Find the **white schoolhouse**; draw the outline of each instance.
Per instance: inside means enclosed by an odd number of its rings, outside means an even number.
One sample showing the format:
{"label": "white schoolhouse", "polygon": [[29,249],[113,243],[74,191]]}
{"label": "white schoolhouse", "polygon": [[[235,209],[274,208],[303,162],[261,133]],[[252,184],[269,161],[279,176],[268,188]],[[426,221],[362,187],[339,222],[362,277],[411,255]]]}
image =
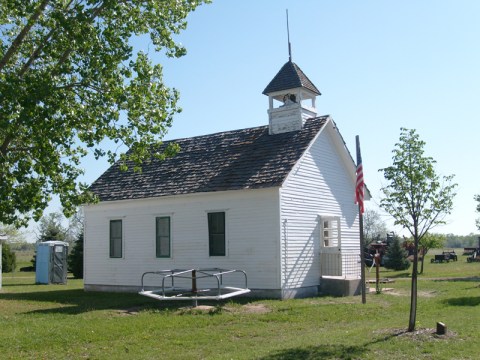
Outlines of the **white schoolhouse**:
{"label": "white schoolhouse", "polygon": [[358,293],[360,269],[359,222],[358,209],[354,202],[355,178],[355,164],[331,116],[318,116],[315,101],[320,92],[296,64],[289,60],[264,90],[269,99],[269,125],[176,140],[181,149],[176,155],[163,161],[155,160],[145,164],[142,172],[121,171],[118,164],[112,166],[92,184],[91,189],[99,198],[99,203],[85,206],[84,285],[88,291],[138,291],[143,272],[169,269],[218,268],[241,269],[247,272],[251,295],[286,298],[316,295],[320,292],[338,295]]}

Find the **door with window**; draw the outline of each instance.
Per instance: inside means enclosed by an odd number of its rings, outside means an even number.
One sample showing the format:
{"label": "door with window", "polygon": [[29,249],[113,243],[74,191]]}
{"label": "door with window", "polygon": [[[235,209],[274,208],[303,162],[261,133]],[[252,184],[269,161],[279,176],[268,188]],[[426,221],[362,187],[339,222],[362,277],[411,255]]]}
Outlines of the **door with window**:
{"label": "door with window", "polygon": [[341,238],[340,217],[336,216],[320,216],[320,250],[321,272],[321,276],[341,276],[342,273]]}

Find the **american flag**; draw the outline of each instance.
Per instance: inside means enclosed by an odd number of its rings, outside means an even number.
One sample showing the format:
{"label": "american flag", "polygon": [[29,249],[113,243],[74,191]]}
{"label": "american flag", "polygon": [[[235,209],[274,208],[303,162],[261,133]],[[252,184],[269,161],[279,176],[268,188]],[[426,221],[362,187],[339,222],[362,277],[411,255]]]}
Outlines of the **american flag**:
{"label": "american flag", "polygon": [[364,184],[363,169],[361,156],[360,149],[359,140],[357,136],[357,161],[356,176],[355,199],[355,204],[359,204],[359,211],[364,214]]}

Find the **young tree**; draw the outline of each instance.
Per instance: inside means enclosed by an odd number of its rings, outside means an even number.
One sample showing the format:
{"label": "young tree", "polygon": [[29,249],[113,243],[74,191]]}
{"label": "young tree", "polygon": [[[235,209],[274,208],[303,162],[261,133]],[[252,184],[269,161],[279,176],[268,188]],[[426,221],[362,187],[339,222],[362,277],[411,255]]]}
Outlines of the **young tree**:
{"label": "young tree", "polygon": [[[164,85],[161,65],[152,63],[145,52],[133,53],[132,39],[149,35],[152,48],[168,57],[180,57],[186,53],[185,48],[174,41],[174,36],[186,27],[186,16],[200,4],[210,0],[137,0],[121,1],[99,0],[32,0],[28,1],[0,1],[0,223],[26,225],[30,218],[40,219],[53,194],[58,195],[67,216],[71,215],[77,205],[95,200],[78,178],[84,172],[79,166],[82,157],[92,153],[97,159],[105,155],[111,164],[120,158],[124,167],[130,166],[139,171],[142,162],[153,156],[162,158],[175,152],[176,147],[160,148],[161,139],[171,125],[173,116],[180,111],[177,103],[179,96],[177,91]],[[115,144],[116,149],[108,150],[104,147],[107,142]]]}
{"label": "young tree", "polygon": [[418,274],[423,274],[424,270],[424,261],[425,257],[430,249],[441,248],[444,244],[446,240],[446,236],[442,234],[426,233],[420,240],[419,244],[420,250],[421,255],[422,253],[421,268]]}
{"label": "young tree", "polygon": [[389,246],[385,254],[385,259],[384,264],[385,268],[394,270],[398,271],[399,270],[407,270],[410,266],[410,261],[408,261],[407,256],[408,255],[405,249],[403,249],[397,236],[394,237]]}
{"label": "young tree", "polygon": [[415,130],[401,128],[400,140],[393,151],[393,164],[386,168],[380,169],[388,183],[382,190],[385,197],[381,199],[381,206],[393,217],[395,225],[399,225],[408,230],[413,238],[414,242],[414,254],[411,287],[411,299],[408,331],[415,331],[417,300],[418,252],[420,242],[427,232],[435,226],[444,223],[445,216],[451,212],[456,184],[452,183],[453,175],[440,178],[434,170],[435,160],[424,155],[425,142],[421,140]]}

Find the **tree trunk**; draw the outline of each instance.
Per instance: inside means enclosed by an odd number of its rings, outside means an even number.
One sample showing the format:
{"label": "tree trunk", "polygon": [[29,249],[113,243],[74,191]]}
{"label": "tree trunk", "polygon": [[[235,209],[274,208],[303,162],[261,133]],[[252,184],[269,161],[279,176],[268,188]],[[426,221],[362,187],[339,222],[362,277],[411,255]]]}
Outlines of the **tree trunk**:
{"label": "tree trunk", "polygon": [[421,255],[422,253],[421,265],[420,269],[419,274],[423,274],[424,268],[424,261],[425,255],[426,253],[424,249],[421,249]]}
{"label": "tree trunk", "polygon": [[414,241],[414,255],[412,275],[411,290],[411,296],[410,313],[408,329],[408,332],[413,332],[415,329],[416,318],[417,298],[417,287],[418,265],[418,236],[415,236]]}

